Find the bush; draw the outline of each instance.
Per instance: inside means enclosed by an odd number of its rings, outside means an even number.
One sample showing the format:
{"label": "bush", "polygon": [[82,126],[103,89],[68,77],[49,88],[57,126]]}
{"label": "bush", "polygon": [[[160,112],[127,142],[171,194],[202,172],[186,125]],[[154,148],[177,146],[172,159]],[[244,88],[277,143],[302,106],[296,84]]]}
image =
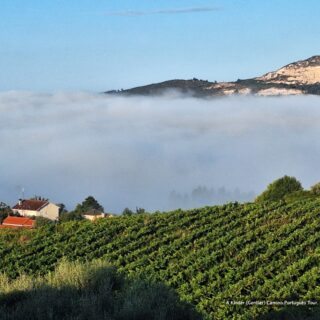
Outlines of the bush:
{"label": "bush", "polygon": [[105,319],[112,320],[137,320],[141,319],[158,320],[195,320],[200,318],[191,306],[179,300],[178,295],[171,289],[162,284],[152,283],[139,279],[127,279],[114,268],[109,266],[106,262],[99,260],[88,263],[62,261],[55,271],[45,276],[36,278],[31,276],[22,275],[14,281],[0,273],[0,315],[5,315],[5,320],[58,320],[62,319],[69,320],[101,320]]}
{"label": "bush", "polygon": [[40,227],[48,225],[53,225],[54,223],[55,222],[47,218],[40,216],[35,218],[36,222],[36,227]]}
{"label": "bush", "polygon": [[311,187],[311,193],[314,195],[318,195],[316,196],[320,195],[320,182],[316,184]]}
{"label": "bush", "polygon": [[303,189],[301,183],[294,177],[285,176],[272,182],[264,192],[256,198],[257,203],[258,202],[269,201],[277,201],[282,199],[286,196],[295,192],[299,191],[303,191]]}
{"label": "bush", "polygon": [[0,224],[2,223],[5,218],[9,215],[12,215],[12,211],[10,207],[6,204],[2,202],[0,202]]}
{"label": "bush", "polygon": [[62,222],[76,221],[83,220],[84,218],[81,212],[73,211],[69,212],[65,212],[60,214],[59,221]]}
{"label": "bush", "polygon": [[131,216],[135,213],[133,211],[128,208],[125,208],[122,213],[122,215],[127,216]]}
{"label": "bush", "polygon": [[284,200],[288,202],[293,201],[304,200],[312,198],[314,198],[314,196],[310,191],[306,190],[299,190],[301,191],[296,191],[284,196]]}

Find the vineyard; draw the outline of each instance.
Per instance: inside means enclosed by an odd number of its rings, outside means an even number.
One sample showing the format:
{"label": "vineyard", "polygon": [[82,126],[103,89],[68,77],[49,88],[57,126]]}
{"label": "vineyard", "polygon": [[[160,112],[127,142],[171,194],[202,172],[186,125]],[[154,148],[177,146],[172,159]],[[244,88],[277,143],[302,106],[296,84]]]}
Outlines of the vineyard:
{"label": "vineyard", "polygon": [[204,319],[319,319],[320,289],[320,199],[306,199],[292,202],[252,203],[244,204],[232,203],[224,205],[184,211],[180,210],[164,213],[146,214],[108,219],[101,219],[93,223],[88,221],[72,222],[30,230],[16,232],[7,230],[0,233],[0,270],[12,279],[17,278],[20,273],[45,275],[55,267],[63,257],[73,261],[85,262],[100,258],[108,262],[129,277],[138,277],[153,282],[161,282],[174,289],[182,300],[191,304],[200,312]]}

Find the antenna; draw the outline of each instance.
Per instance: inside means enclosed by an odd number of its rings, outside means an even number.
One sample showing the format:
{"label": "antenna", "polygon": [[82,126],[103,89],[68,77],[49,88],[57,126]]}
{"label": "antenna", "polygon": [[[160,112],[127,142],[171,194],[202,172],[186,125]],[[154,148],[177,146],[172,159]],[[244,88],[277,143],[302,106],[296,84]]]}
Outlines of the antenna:
{"label": "antenna", "polygon": [[21,191],[22,199],[24,199],[25,195],[25,188],[23,187],[22,186]]}

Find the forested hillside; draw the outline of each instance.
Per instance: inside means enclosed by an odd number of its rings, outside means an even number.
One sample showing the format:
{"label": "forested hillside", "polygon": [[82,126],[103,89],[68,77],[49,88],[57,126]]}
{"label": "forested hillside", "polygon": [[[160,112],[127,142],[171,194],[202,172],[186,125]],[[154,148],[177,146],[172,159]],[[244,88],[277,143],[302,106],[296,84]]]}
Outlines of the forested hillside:
{"label": "forested hillside", "polygon": [[88,221],[72,222],[40,228],[36,230],[13,231],[3,230],[0,234],[0,270],[10,278],[17,278],[21,273],[45,275],[54,268],[63,257],[83,262],[101,258],[128,277],[144,279],[150,283],[160,282],[176,290],[181,299],[193,305],[201,314],[204,319],[319,319],[320,315],[318,307],[320,300],[320,198],[292,201],[281,201],[243,204],[234,203],[185,211],[179,210],[173,212],[116,217],[111,219],[100,219],[93,223]]}

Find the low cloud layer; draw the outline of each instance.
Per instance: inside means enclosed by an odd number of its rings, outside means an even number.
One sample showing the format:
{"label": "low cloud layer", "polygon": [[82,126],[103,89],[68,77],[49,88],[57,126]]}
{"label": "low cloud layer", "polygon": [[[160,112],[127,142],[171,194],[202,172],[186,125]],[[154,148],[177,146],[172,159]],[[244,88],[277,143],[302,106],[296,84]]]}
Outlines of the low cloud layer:
{"label": "low cloud layer", "polygon": [[[26,196],[39,195],[50,198],[53,202],[64,202],[69,209],[89,195],[95,196],[105,207],[106,211],[120,212],[126,207],[143,207],[148,210],[167,209],[172,207],[172,194],[180,195],[189,194],[200,185],[210,190],[225,188],[227,194],[249,194],[261,192],[269,182],[285,174],[296,176],[307,187],[320,180],[319,166],[320,152],[320,97],[283,97],[279,98],[237,97],[209,100],[169,96],[160,98],[130,98],[78,93],[41,94],[26,92],[0,92],[0,146],[1,150],[0,183],[0,200],[13,204],[21,195],[21,188],[25,189]],[[208,202],[221,202],[216,191],[217,198]]]}
{"label": "low cloud layer", "polygon": [[210,12],[219,10],[219,8],[213,7],[194,7],[190,8],[177,8],[167,9],[148,11],[143,11],[129,10],[114,12],[109,12],[105,13],[105,15],[110,16],[137,16],[156,15],[160,15],[177,14],[198,13]]}

